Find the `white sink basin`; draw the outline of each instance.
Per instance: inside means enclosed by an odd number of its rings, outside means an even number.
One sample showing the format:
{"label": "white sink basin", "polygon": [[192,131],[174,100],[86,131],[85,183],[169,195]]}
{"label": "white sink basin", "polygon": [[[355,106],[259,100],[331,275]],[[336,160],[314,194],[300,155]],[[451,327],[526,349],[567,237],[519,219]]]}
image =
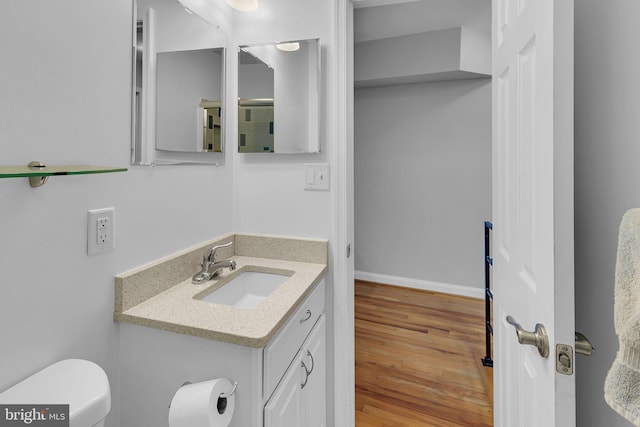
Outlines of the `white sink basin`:
{"label": "white sink basin", "polygon": [[207,302],[248,309],[252,309],[265,299],[290,277],[289,275],[273,273],[269,273],[250,271],[243,271],[238,275],[225,283],[219,288],[200,299]]}

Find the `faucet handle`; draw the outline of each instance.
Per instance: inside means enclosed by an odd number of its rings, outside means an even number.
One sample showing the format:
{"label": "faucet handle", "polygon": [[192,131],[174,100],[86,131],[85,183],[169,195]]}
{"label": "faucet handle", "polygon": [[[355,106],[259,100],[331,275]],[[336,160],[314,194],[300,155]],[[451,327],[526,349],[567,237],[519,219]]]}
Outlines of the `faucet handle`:
{"label": "faucet handle", "polygon": [[216,262],[216,251],[219,249],[228,247],[232,245],[234,241],[231,241],[225,244],[215,246],[211,248],[208,257],[209,262],[214,263]]}

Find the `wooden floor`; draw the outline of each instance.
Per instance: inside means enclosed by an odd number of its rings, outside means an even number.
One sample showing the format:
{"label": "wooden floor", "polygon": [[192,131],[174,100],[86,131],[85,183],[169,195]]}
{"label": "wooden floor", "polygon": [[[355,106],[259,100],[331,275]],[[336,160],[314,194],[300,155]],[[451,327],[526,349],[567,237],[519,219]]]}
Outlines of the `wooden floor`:
{"label": "wooden floor", "polygon": [[360,281],[355,281],[356,427],[369,427],[432,426],[436,427],[493,426],[491,368],[484,368],[479,360],[484,356],[484,302],[480,300]]}

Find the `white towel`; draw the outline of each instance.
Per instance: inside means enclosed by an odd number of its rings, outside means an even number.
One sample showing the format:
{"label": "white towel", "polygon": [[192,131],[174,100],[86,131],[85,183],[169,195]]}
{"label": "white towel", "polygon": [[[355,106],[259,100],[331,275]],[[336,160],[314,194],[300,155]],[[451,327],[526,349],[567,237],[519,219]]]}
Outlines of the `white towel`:
{"label": "white towel", "polygon": [[625,213],[622,219],[619,231],[615,283],[614,324],[619,340],[619,350],[605,381],[605,400],[617,412],[636,426],[640,426],[640,209],[631,209]]}

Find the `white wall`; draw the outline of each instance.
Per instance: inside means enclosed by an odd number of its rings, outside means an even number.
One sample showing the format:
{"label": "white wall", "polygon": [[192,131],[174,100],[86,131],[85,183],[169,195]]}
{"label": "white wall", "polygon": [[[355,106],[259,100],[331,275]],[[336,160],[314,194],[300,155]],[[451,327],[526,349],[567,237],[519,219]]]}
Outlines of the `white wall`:
{"label": "white wall", "polygon": [[[52,177],[43,188],[30,188],[26,179],[0,179],[0,284],[3,294],[0,300],[0,335],[3,343],[0,355],[0,391],[61,358],[78,357],[93,360],[105,368],[111,382],[113,407],[107,423],[112,427],[119,426],[118,324],[113,321],[113,275],[233,229],[232,210],[232,172],[229,166],[218,168],[212,166],[168,167],[131,167],[127,173],[78,176]],[[36,159],[51,164],[101,164],[129,167],[130,144],[132,0],[100,1],[96,0],[43,2],[38,0],[12,0],[4,3],[0,19],[0,54],[2,58],[0,91],[0,165],[25,164]],[[110,206],[116,208],[116,249],[111,252],[93,256],[86,256],[86,210]]]}
{"label": "white wall", "polygon": [[577,356],[576,368],[577,396],[577,425],[584,427],[619,427],[631,425],[606,405],[603,396],[604,379],[612,363],[618,348],[613,322],[614,292],[614,278],[618,228],[622,215],[627,209],[640,206],[640,129],[638,120],[640,89],[637,71],[640,65],[640,58],[637,53],[637,41],[640,37],[637,18],[640,14],[640,3],[629,0],[616,0],[605,2],[594,0],[575,1],[575,176],[576,284],[576,329],[584,333],[598,350],[591,357]]}
{"label": "white wall", "polygon": [[469,287],[479,289],[484,286],[483,239],[483,221],[491,219],[491,82],[487,79],[479,79],[362,89],[355,90],[355,267],[361,278],[363,273],[395,277]]}
{"label": "white wall", "polygon": [[370,4],[386,4],[385,6],[373,7],[363,7],[355,10],[355,31],[354,38],[356,42],[391,37],[462,26],[481,32],[490,32],[491,18],[491,0],[421,0],[417,1],[399,2],[391,1],[358,1],[353,3]]}
{"label": "white wall", "polygon": [[[312,192],[304,190],[304,175],[303,162],[329,162],[333,141],[327,137],[332,125],[331,103],[337,102],[329,96],[332,79],[328,76],[331,72],[331,55],[335,55],[334,28],[332,23],[333,11],[332,2],[301,2],[293,0],[280,0],[271,2],[252,14],[237,14],[234,31],[235,45],[255,44],[285,40],[299,40],[320,38],[323,54],[323,86],[322,102],[325,107],[321,114],[321,153],[304,155],[253,154],[235,154],[236,181],[234,218],[236,229],[246,232],[281,234],[327,238],[331,232],[332,192]],[[229,141],[237,141],[237,125],[231,124],[234,132]],[[227,61],[237,67],[237,60],[232,53]]]}
{"label": "white wall", "polygon": [[364,41],[357,44],[354,54],[356,82],[363,82],[381,80],[396,80],[403,77],[454,71],[460,70],[461,55],[462,28],[458,27],[396,37]]}

